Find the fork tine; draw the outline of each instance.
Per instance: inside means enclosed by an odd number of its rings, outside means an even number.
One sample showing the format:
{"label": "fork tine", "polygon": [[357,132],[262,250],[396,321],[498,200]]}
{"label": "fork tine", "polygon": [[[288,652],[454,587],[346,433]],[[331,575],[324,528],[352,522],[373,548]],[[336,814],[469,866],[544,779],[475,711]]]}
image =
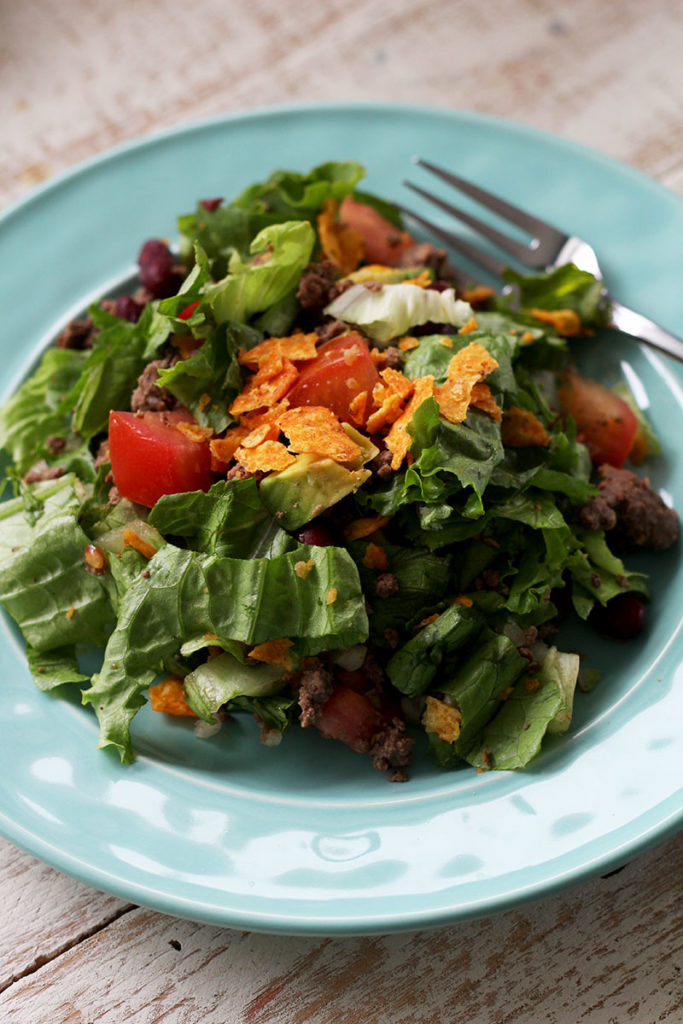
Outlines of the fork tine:
{"label": "fork tine", "polygon": [[513,223],[535,237],[550,239],[557,244],[561,244],[566,235],[553,226],[461,177],[419,157],[415,157],[413,162],[429,171],[444,181],[477,201],[503,218]]}
{"label": "fork tine", "polygon": [[[507,266],[490,253],[432,222],[411,210],[399,204],[393,203],[399,212],[413,219],[454,249],[471,262],[480,267],[497,279],[501,279]],[[482,283],[475,278],[471,275],[473,280],[477,283]]]}
{"label": "fork tine", "polygon": [[529,264],[533,257],[533,253],[527,243],[518,241],[504,234],[489,224],[416,185],[404,180],[403,184],[450,215],[468,225],[523,264]]}

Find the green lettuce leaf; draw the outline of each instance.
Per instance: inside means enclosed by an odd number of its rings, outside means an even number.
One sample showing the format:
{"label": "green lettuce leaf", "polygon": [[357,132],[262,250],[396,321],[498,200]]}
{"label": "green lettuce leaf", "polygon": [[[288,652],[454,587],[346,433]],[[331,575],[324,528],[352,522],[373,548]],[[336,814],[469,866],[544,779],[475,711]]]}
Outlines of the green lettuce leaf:
{"label": "green lettuce leaf", "polygon": [[228,321],[245,323],[256,313],[265,311],[291,293],[297,285],[302,272],[309,263],[315,241],[315,233],[308,221],[293,221],[264,228],[251,243],[252,260],[244,261],[237,251],[230,258],[227,276],[205,292],[217,325]]}
{"label": "green lettuce leaf", "polygon": [[239,696],[260,697],[272,695],[282,688],[282,680],[285,670],[280,666],[264,664],[244,664],[228,653],[224,653],[201,665],[184,678],[184,688],[188,703],[198,716],[210,722],[218,710],[230,701]]}
{"label": "green lettuce leaf", "polygon": [[[304,547],[278,557],[246,560],[219,557],[183,550],[168,544],[147,563],[148,576],[133,583],[124,596],[117,625],[107,645],[102,671],[94,677],[92,687],[83,694],[83,702],[93,704],[101,724],[101,746],[115,745],[126,762],[133,758],[129,729],[130,722],[145,699],[143,695],[163,663],[186,642],[214,635],[219,645],[239,643],[252,645],[284,637],[292,638],[296,655],[311,655],[327,649],[349,647],[367,638],[368,626],[357,570],[346,550],[335,547]],[[313,560],[313,567],[303,580],[296,574],[296,562]]]}
{"label": "green lettuce leaf", "polygon": [[324,309],[326,314],[347,323],[359,326],[369,337],[378,342],[387,342],[406,333],[410,328],[432,322],[462,326],[473,313],[468,303],[456,299],[454,289],[439,292],[408,283],[383,284],[379,289],[369,289],[363,284],[356,284],[344,291]]}
{"label": "green lettuce leaf", "polygon": [[90,677],[81,673],[77,658],[75,645],[56,648],[43,652],[39,652],[27,644],[26,652],[28,666],[37,687],[42,691],[47,692],[67,684],[79,684],[89,682]]}
{"label": "green lettuce leaf", "polygon": [[584,325],[597,326],[606,323],[606,311],[603,295],[603,284],[590,273],[579,269],[573,264],[566,264],[549,273],[533,275],[520,274],[511,269],[505,270],[504,277],[507,283],[515,285],[519,291],[519,306],[523,309],[539,308],[547,310],[570,309],[577,313]]}
{"label": "green lettuce leaf", "polygon": [[46,351],[35,371],[0,409],[0,445],[9,453],[19,472],[23,474],[39,459],[47,455],[46,442],[50,436],[68,437],[69,432],[69,418],[63,408],[63,396],[73,388],[80,376],[88,357],[88,352],[69,349],[51,348]]}
{"label": "green lettuce leaf", "polygon": [[415,696],[427,690],[435,678],[444,657],[462,648],[482,630],[483,619],[477,610],[454,604],[422,629],[396,652],[388,662],[386,671],[393,685],[407,696]]}

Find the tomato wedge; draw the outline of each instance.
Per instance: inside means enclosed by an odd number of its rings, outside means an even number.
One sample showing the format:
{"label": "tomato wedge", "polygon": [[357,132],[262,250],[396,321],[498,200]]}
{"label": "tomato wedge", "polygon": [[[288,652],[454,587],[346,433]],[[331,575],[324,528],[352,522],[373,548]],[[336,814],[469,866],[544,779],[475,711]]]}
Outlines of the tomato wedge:
{"label": "tomato wedge", "polygon": [[581,377],[572,370],[565,375],[559,391],[559,398],[563,411],[573,417],[577,426],[577,438],[586,445],[594,463],[607,463],[617,468],[622,467],[633,445],[638,429],[637,420],[633,412],[621,398],[599,382]]}
{"label": "tomato wedge", "polygon": [[314,724],[324,737],[340,741],[358,752],[366,752],[370,742],[386,723],[381,713],[376,709],[365,695],[345,686],[338,686],[323,706]]}
{"label": "tomato wedge", "polygon": [[387,265],[395,263],[406,249],[415,244],[414,240],[406,231],[401,231],[369,205],[358,202],[347,195],[340,206],[339,219],[342,224],[358,231],[363,240],[366,262]]}
{"label": "tomato wedge", "polygon": [[179,422],[195,423],[193,416],[185,408],[166,412],[145,412],[141,417],[131,412],[111,411],[109,418],[109,447],[113,478],[116,487],[122,496],[150,509],[162,495],[210,488],[214,478],[210,471],[210,454],[208,442],[195,442],[176,428]]}
{"label": "tomato wedge", "polygon": [[321,346],[315,359],[299,364],[299,377],[285,397],[291,407],[312,405],[329,407],[340,420],[354,423],[349,410],[350,402],[362,391],[368,392],[368,409],[371,408],[372,388],[381,381],[365,340],[354,331],[333,339]]}

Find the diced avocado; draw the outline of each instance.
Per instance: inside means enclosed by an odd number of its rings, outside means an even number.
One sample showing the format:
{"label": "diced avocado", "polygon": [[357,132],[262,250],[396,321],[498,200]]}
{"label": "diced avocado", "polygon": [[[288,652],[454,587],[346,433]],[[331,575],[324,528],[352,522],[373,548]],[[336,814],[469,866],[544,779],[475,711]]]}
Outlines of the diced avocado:
{"label": "diced avocado", "polygon": [[303,525],[347,495],[356,491],[372,474],[366,469],[348,469],[328,458],[322,458],[313,454],[305,453],[296,456],[296,462],[280,472],[272,473],[262,480],[260,486],[260,497],[265,506],[283,528],[291,530]]}
{"label": "diced avocado", "polygon": [[367,436],[363,434],[347,423],[342,423],[342,426],[347,435],[361,450],[359,455],[351,462],[344,463],[348,469],[358,469],[373,459],[379,454],[379,450],[370,440]]}
{"label": "diced avocado", "polygon": [[392,267],[379,264],[370,264],[359,268],[348,275],[344,280],[349,280],[355,283],[362,283],[371,281],[385,283],[397,283],[407,280],[412,280],[424,272],[425,268],[420,266],[407,268]]}

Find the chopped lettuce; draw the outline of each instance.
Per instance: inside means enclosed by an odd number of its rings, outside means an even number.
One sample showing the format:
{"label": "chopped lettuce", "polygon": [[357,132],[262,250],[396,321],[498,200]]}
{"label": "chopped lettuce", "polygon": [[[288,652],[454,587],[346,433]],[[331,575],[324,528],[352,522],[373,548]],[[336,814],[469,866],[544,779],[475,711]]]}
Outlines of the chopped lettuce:
{"label": "chopped lettuce", "polygon": [[472,316],[472,310],[468,303],[456,299],[454,289],[448,289],[442,292],[426,289],[411,283],[385,284],[373,289],[360,282],[345,290],[325,308],[326,314],[342,321],[361,327],[367,335],[377,342],[385,343],[406,333],[413,327],[431,322],[461,326]]}

